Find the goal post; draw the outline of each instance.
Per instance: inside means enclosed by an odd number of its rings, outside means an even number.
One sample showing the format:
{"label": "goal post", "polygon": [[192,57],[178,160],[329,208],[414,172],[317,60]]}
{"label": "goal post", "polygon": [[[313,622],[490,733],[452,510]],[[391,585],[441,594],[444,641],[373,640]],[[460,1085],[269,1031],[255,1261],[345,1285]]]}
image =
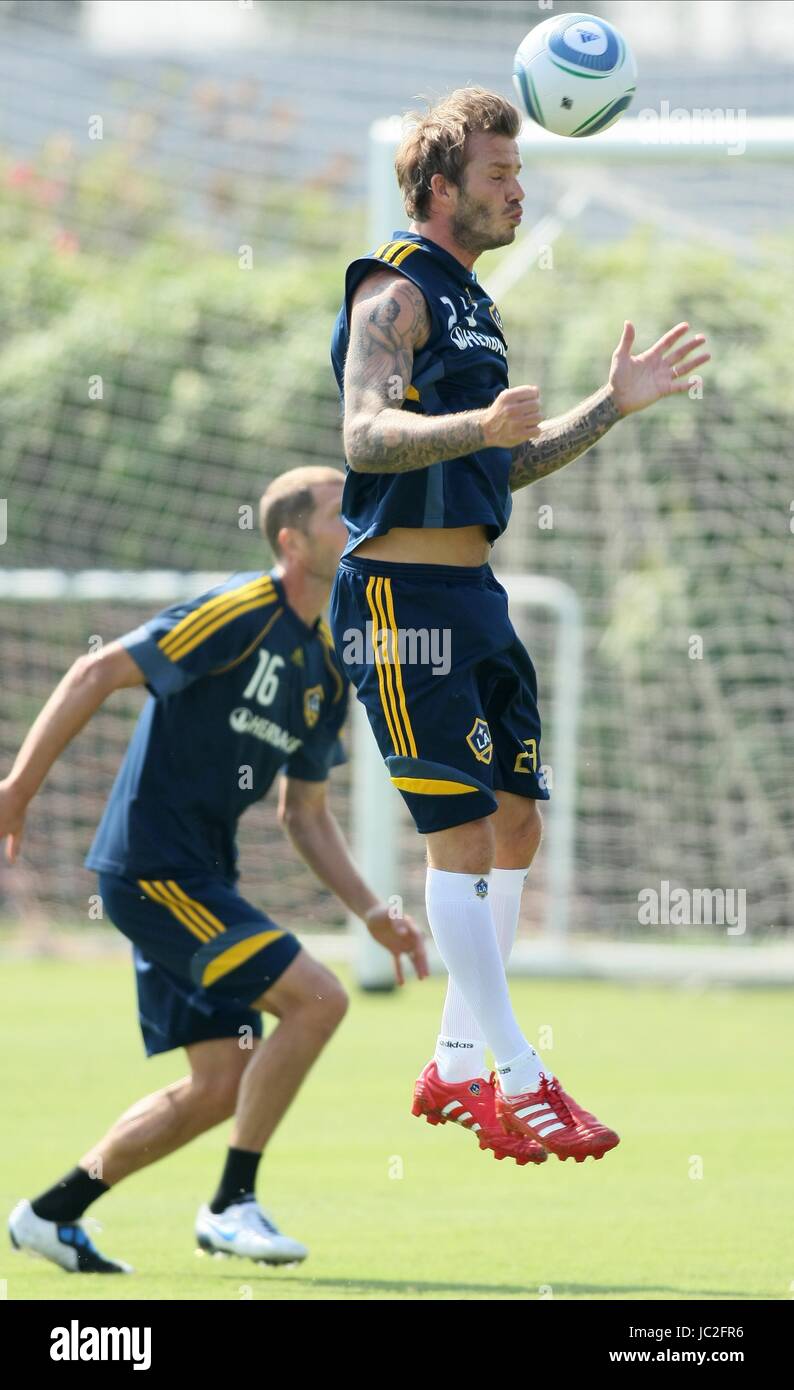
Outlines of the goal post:
{"label": "goal post", "polygon": [[[541,932],[518,937],[510,961],[511,973],[634,981],[776,985],[794,984],[794,947],[765,941],[747,948],[613,940],[587,932],[587,921],[574,922],[577,728],[583,714],[582,671],[585,628],[579,599],[573,589],[551,577],[498,571],[509,596],[513,622],[532,652],[535,638],[525,630],[537,624],[544,648],[540,701],[545,725],[544,766],[551,777],[551,801],[544,806],[545,841],[539,857],[543,880]],[[193,596],[228,578],[227,573],[166,570],[80,570],[0,568],[0,601],[3,605],[5,718],[0,727],[0,751],[6,763],[79,645],[98,636],[107,641],[169,603]],[[22,862],[8,871],[0,859],[0,907],[4,916],[31,924],[79,924],[96,880],[80,865],[138,714],[140,691],[119,691],[111,709],[102,711],[57,763],[39,796],[26,830]],[[246,895],[304,936],[321,960],[347,962],[361,988],[384,991],[394,984],[391,960],[357,922],[353,930],[339,932],[338,904],[299,860],[289,865],[271,805],[252,808],[241,824],[242,869]],[[423,922],[417,903],[420,893],[421,847],[415,834],[407,856],[398,833],[403,807],[389,780],[362,707],[355,700],[349,743],[352,767],[333,778],[334,795],[349,811],[355,857],[369,883],[387,901],[405,879],[409,857],[415,858],[410,910]],[[427,943],[432,969],[443,969],[431,940]]]}
{"label": "goal post", "polygon": [[[3,717],[0,721],[0,768],[8,771],[27,731],[60,679],[78,654],[96,651],[171,604],[190,600],[228,580],[229,570],[9,568],[0,567],[0,604],[3,647]],[[53,942],[61,927],[85,930],[104,916],[95,910],[96,878],[82,863],[147,696],[143,686],[116,690],[54,763],[28,814],[20,859],[12,869],[0,855],[0,938],[5,928],[26,930],[35,922]],[[243,895],[282,926],[296,932],[312,950],[322,936],[324,953],[342,940],[349,944],[344,908],[285,841],[272,792],[242,815],[238,828],[239,865]],[[348,821],[350,766],[336,768],[330,783],[330,802],[344,824]]]}
{"label": "goal post", "polygon": [[[693,164],[702,166],[733,157],[733,152],[753,161],[791,163],[794,153],[794,117],[748,117],[740,121],[728,119],[728,113],[687,111],[688,121],[673,113],[647,111],[637,116],[625,117],[596,137],[574,139],[555,135],[526,120],[519,135],[519,145],[526,169],[539,165],[566,178],[571,171],[586,170],[588,166],[620,166],[624,171],[643,166]],[[393,115],[377,119],[370,126],[369,155],[369,234],[373,246],[407,222],[394,171],[394,158],[403,130],[401,117]],[[513,244],[512,254],[519,252],[527,232]]]}
{"label": "goal post", "polygon": [[[226,573],[205,571],[88,569],[69,572],[61,569],[0,568],[0,601],[4,605],[7,657],[15,669],[9,692],[28,691],[32,700],[45,699],[68,657],[55,638],[67,627],[87,643],[108,640],[118,634],[109,624],[124,621],[131,627],[155,610],[223,583]],[[552,788],[552,798],[545,816],[547,878],[545,936],[550,941],[563,942],[567,933],[573,870],[576,729],[580,699],[583,631],[579,601],[572,588],[551,577],[504,573],[499,577],[509,593],[515,623],[532,611],[551,615],[555,636],[551,708],[552,740],[544,766]],[[392,786],[363,708],[355,699],[348,742],[351,751],[350,816],[352,851],[365,879],[385,902],[399,897],[405,862],[398,831],[399,796]],[[387,989],[394,983],[391,959],[356,919],[350,921],[351,951],[357,982],[366,989]],[[103,737],[101,778],[113,775],[131,729],[131,722],[120,721],[112,727],[112,745]],[[95,765],[100,773],[98,754],[77,749],[69,755]],[[70,827],[69,844],[62,849],[65,861],[78,838]],[[35,693],[25,673],[28,665],[35,669]],[[83,616],[65,622],[64,615],[78,611]],[[42,615],[31,621],[23,616],[32,610]],[[89,822],[96,809],[93,805],[84,812]],[[415,853],[422,854],[418,836]],[[29,716],[37,711],[31,702]]]}

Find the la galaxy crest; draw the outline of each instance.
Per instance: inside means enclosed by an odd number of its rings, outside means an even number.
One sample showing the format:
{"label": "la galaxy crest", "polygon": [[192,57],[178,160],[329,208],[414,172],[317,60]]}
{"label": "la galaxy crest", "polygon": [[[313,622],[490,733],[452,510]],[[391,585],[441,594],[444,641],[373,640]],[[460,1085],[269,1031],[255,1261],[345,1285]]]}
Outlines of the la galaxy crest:
{"label": "la galaxy crest", "polygon": [[492,762],[493,746],[490,731],[487,721],[483,718],[478,716],[475,720],[471,730],[467,736],[466,741],[478,761],[488,764]]}
{"label": "la galaxy crest", "polygon": [[504,328],[499,311],[498,310],[493,302],[491,302],[488,307],[489,313],[500,332],[504,333]]}
{"label": "la galaxy crest", "polygon": [[304,693],[303,709],[305,722],[308,728],[314,728],[320,716],[321,704],[324,694],[323,688],[320,684],[306,689]]}

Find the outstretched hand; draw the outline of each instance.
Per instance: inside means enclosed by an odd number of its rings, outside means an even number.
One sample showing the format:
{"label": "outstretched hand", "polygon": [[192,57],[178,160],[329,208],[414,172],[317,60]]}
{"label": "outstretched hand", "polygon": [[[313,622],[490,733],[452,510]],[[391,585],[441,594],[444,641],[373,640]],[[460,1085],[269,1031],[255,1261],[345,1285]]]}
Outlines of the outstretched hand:
{"label": "outstretched hand", "polygon": [[423,936],[409,916],[392,916],[390,908],[383,903],[366,912],[364,920],[370,935],[392,954],[396,980],[399,985],[405,984],[401,957],[404,953],[411,959],[418,978],[422,979],[428,976],[429,970]]}
{"label": "outstretched hand", "polygon": [[666,333],[650,348],[634,357],[630,352],[636,335],[632,322],[626,321],[620,341],[613,355],[609,379],[615,404],[623,416],[641,410],[665,396],[683,393],[689,389],[691,373],[710,359],[710,353],[697,351],[706,342],[705,335],[699,334],[680,342],[689,329],[688,322],[680,323]]}

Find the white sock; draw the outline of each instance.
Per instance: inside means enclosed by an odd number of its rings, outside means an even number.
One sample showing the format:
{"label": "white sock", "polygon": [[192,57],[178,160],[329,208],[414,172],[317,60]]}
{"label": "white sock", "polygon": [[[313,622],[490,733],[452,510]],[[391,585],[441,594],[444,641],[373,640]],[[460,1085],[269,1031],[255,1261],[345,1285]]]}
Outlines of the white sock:
{"label": "white sock", "polygon": [[[455,982],[450,975],[435,1056],[438,1073],[442,1080],[451,1083],[464,1081],[471,1077],[488,1075],[485,1065],[485,1039]],[[515,941],[523,889],[528,869],[495,869],[488,874],[489,895],[496,936],[503,964],[507,964]],[[528,1051],[506,1063],[507,1071],[500,1072],[500,1083],[506,1094],[515,1094],[537,1088],[542,1070],[551,1078],[552,1074],[532,1047]]]}
{"label": "white sock", "polygon": [[[520,910],[522,892],[528,870],[495,869],[490,874],[490,893],[495,927],[503,959],[506,963],[515,940]],[[524,1091],[538,1089],[541,1070],[551,1077],[550,1072],[532,1046],[523,1053],[497,1068],[502,1088],[506,1094],[517,1094]]]}
{"label": "white sock", "polygon": [[[449,1083],[465,1081],[471,1077],[489,1076],[485,1061],[485,1041],[478,1025],[455,982],[450,975],[434,1058],[440,1078]],[[487,877],[493,919],[502,962],[506,966],[515,940],[522,892],[528,869],[493,869]]]}
{"label": "white sock", "polygon": [[441,1033],[437,1039],[434,1056],[439,1077],[443,1081],[449,1084],[464,1082],[472,1078],[489,1079],[490,1074],[485,1065],[485,1043],[483,1038],[462,1038]]}
{"label": "white sock", "polygon": [[489,1077],[485,1063],[485,1042],[480,1028],[458,987],[449,976],[439,1035],[437,1039],[434,1057],[440,1079],[448,1083],[462,1082],[474,1077]]}
{"label": "white sock", "polygon": [[[426,883],[426,907],[431,932],[451,979],[477,1028],[473,1036],[456,1039],[442,1032],[447,1041],[477,1041],[484,1039],[498,1058],[515,1057],[526,1052],[529,1046],[513,1013],[487,892],[477,891],[483,880],[488,887],[488,876],[458,873],[428,868]],[[468,1020],[459,1012],[457,1027],[471,1029]],[[437,1053],[458,1050],[437,1048]],[[474,1061],[469,1049],[461,1049]],[[468,1069],[468,1076],[480,1074]]]}
{"label": "white sock", "polygon": [[532,1046],[528,1044],[527,1049],[508,1062],[495,1067],[501,1088],[506,1095],[515,1095],[525,1092],[538,1090],[541,1071],[551,1080],[553,1075],[545,1065],[539,1055]]}
{"label": "white sock", "polygon": [[489,894],[495,929],[502,959],[505,965],[509,959],[515,940],[520,911],[521,899],[524,885],[529,869],[509,869],[493,868],[489,876]]}

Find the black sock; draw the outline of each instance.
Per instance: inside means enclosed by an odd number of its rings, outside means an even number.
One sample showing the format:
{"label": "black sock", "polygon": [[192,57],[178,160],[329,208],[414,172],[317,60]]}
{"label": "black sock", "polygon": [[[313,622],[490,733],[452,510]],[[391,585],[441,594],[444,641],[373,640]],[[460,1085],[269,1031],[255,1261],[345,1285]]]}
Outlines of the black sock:
{"label": "black sock", "polygon": [[59,1222],[70,1222],[79,1220],[89,1205],[109,1189],[109,1185],[96,1178],[91,1177],[87,1171],[77,1166],[53,1187],[40,1194],[31,1204],[35,1214],[42,1219]]}
{"label": "black sock", "polygon": [[215,1196],[210,1205],[210,1210],[215,1214],[219,1214],[233,1203],[239,1202],[241,1198],[254,1195],[258,1165],[261,1159],[261,1152],[255,1152],[237,1148],[229,1147],[221,1181]]}

